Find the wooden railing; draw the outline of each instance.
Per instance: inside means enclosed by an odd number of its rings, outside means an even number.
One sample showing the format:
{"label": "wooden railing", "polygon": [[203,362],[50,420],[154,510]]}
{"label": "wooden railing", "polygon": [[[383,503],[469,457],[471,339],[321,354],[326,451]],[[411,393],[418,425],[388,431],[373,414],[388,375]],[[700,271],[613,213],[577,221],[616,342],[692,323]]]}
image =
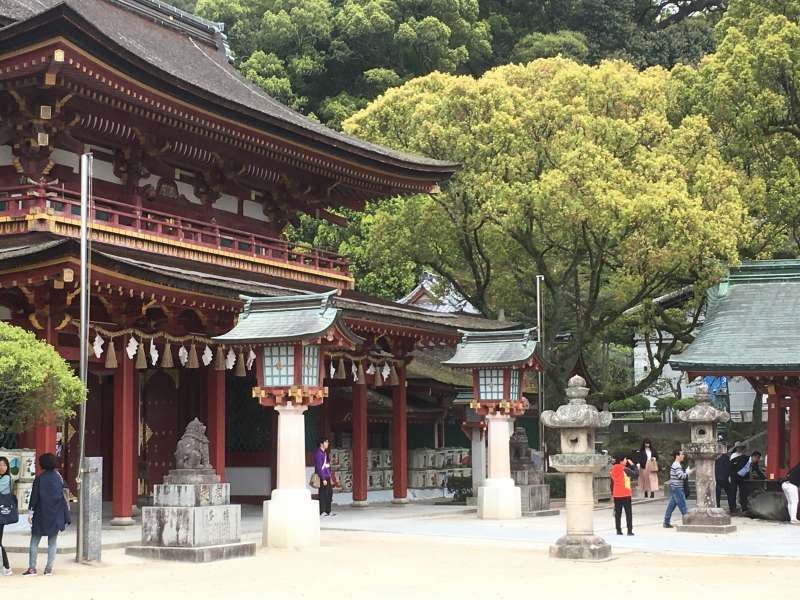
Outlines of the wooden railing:
{"label": "wooden railing", "polygon": [[[145,207],[141,208],[93,195],[90,222],[94,225],[176,241],[222,251],[310,268],[319,271],[349,275],[348,261],[337,254],[280,239],[253,234],[248,232],[191,219]],[[80,218],[80,196],[78,192],[61,187],[38,185],[23,185],[8,187],[0,187],[0,217],[24,218],[31,214],[44,213],[79,222]]]}

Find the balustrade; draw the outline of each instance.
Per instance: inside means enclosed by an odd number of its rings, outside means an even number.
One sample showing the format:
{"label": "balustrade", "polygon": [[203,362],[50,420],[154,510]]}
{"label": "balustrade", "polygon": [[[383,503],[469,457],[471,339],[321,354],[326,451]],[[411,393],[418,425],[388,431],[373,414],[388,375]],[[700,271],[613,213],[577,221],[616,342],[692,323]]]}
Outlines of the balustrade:
{"label": "balustrade", "polygon": [[[261,258],[293,265],[299,265],[316,270],[349,275],[348,262],[337,254],[280,239],[263,236],[244,231],[192,219],[144,207],[141,208],[94,195],[90,221],[94,227],[153,236],[160,238],[247,256]],[[40,185],[0,186],[0,218],[20,219],[32,214],[45,213],[78,223],[80,219],[80,193],[61,187]]]}

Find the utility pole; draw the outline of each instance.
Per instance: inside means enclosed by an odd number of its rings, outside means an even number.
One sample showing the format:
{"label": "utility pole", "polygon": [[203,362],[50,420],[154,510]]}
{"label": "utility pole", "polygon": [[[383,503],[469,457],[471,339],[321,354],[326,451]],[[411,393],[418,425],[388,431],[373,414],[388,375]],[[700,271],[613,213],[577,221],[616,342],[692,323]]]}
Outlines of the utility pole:
{"label": "utility pole", "polygon": [[[544,311],[542,303],[541,284],[544,279],[542,275],[536,275],[536,290],[537,306],[536,315],[537,337],[537,351],[542,359],[544,358],[544,349],[543,345],[544,337]],[[544,425],[541,418],[542,413],[544,410],[544,372],[539,370],[537,387],[538,393],[538,418],[539,440],[539,447],[540,451],[545,451],[544,434]]]}
{"label": "utility pole", "polygon": [[80,255],[80,276],[79,280],[80,290],[80,349],[79,376],[86,392],[80,405],[79,422],[79,450],[78,473],[76,480],[79,502],[77,529],[76,562],[81,562],[83,554],[83,545],[86,503],[83,491],[83,483],[85,455],[86,404],[88,391],[88,345],[89,323],[89,275],[90,269],[89,246],[89,215],[91,203],[92,185],[92,169],[93,157],[91,153],[81,155]]}

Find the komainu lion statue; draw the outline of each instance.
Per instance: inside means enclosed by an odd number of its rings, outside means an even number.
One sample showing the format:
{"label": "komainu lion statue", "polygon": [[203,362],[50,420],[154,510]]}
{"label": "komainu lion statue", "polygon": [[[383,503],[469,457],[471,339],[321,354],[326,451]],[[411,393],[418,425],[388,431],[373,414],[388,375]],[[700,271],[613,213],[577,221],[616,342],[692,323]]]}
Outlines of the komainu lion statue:
{"label": "komainu lion statue", "polygon": [[185,432],[177,444],[175,455],[177,469],[203,469],[211,468],[209,457],[209,442],[205,434],[206,427],[196,418],[187,425]]}

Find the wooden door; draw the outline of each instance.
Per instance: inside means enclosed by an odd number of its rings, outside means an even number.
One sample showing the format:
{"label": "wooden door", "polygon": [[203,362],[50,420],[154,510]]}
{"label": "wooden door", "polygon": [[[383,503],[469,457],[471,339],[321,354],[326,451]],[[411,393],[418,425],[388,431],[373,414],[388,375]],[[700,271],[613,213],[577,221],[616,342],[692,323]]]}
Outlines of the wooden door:
{"label": "wooden door", "polygon": [[152,494],[153,485],[162,483],[164,477],[175,465],[174,454],[180,433],[178,421],[179,416],[178,385],[180,374],[176,371],[169,373],[163,370],[154,370],[147,373],[142,389],[141,409],[142,413],[143,437],[140,460],[145,466],[143,475],[146,496]]}

